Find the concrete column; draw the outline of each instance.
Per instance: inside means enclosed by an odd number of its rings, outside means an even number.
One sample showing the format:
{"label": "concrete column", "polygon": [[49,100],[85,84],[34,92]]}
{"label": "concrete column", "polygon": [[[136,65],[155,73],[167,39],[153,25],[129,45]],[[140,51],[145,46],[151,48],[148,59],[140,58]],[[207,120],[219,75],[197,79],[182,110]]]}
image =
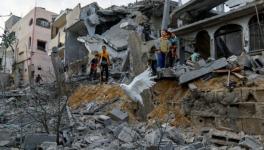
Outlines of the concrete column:
{"label": "concrete column", "polygon": [[215,41],[214,37],[210,37],[210,52],[211,58],[217,59],[216,58],[216,52],[215,45]]}
{"label": "concrete column", "polygon": [[243,41],[242,42],[243,46],[242,46],[246,52],[249,52],[250,47],[249,46],[249,39],[250,41],[249,34],[249,28],[248,24],[243,24],[242,28],[243,26],[242,33]]}
{"label": "concrete column", "polygon": [[163,14],[162,27],[162,28],[160,29],[165,30],[168,28],[170,17],[170,13],[169,15],[170,9],[170,0],[165,0],[164,5],[164,10]]}
{"label": "concrete column", "polygon": [[181,40],[183,39],[179,38],[178,41],[177,45],[178,49],[178,53],[177,51],[178,54],[177,55],[179,56],[180,64],[184,64],[185,62],[185,49],[182,44]]}
{"label": "concrete column", "polygon": [[215,44],[215,40],[214,35],[215,31],[213,29],[212,31],[208,31],[208,33],[210,37],[210,57],[216,59],[216,56],[217,52],[216,54]]}

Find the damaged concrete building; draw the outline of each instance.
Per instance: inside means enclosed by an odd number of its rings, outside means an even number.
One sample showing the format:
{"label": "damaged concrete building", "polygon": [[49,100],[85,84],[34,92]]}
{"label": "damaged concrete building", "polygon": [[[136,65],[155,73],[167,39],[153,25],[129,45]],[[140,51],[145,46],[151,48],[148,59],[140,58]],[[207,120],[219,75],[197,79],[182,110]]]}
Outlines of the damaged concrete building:
{"label": "damaged concrete building", "polygon": [[[74,8],[63,13],[54,20],[52,26],[52,39],[50,46],[51,49],[56,48],[59,52],[65,65],[65,71],[68,73],[69,77],[76,75],[86,74],[87,72],[88,64],[95,52],[100,52],[102,44],[107,46],[113,64],[112,69],[112,73],[123,71],[127,70],[127,66],[128,54],[128,39],[130,31],[136,29],[139,24],[141,26],[139,30],[143,30],[143,25],[148,25],[151,30],[152,39],[158,38],[161,29],[162,11],[157,10],[163,10],[163,1],[141,1],[134,4],[131,4],[126,7],[113,6],[105,9],[100,8],[96,2],[83,7],[79,4]],[[175,2],[171,2],[171,11],[179,4]],[[126,23],[130,25],[133,24],[129,28],[119,29]],[[65,42],[57,43],[61,40]],[[57,47],[59,43],[61,47]]]}
{"label": "damaged concrete building", "polygon": [[[186,61],[193,52],[198,52],[204,60],[211,59],[219,61],[224,57],[226,58],[238,56],[240,62],[243,58],[252,56],[253,60],[263,56],[254,56],[261,55],[264,48],[264,37],[263,33],[264,27],[264,5],[263,1],[253,1],[249,0],[233,1],[220,0],[216,1],[205,1],[201,3],[197,0],[193,0],[174,10],[171,16],[173,20],[180,19],[182,23],[178,28],[171,30],[180,38],[179,49],[179,55],[182,63]],[[261,86],[255,88],[242,86],[242,88],[238,88],[233,91],[228,91],[224,89],[217,88],[210,90],[200,90],[193,92],[189,98],[183,99],[181,107],[182,107],[187,116],[189,116],[194,124],[201,127],[208,126],[222,128],[228,128],[237,131],[243,131],[249,134],[263,134],[262,126],[264,122],[263,117],[262,97],[263,89]],[[207,66],[213,70],[217,70],[215,63],[210,65],[206,65],[200,69],[192,71],[182,75],[179,79],[179,84],[190,82],[187,78],[191,79],[206,74]],[[219,69],[228,63],[218,61]],[[223,4],[227,5],[229,10],[224,12]],[[222,9],[213,9],[222,5]],[[210,83],[205,85],[210,89]],[[251,74],[245,73],[249,76]]]}
{"label": "damaged concrete building", "polygon": [[[187,51],[191,52],[195,49],[201,54],[204,59],[210,58],[214,58],[229,57],[233,55],[239,55],[243,52],[250,53],[262,52],[260,51],[264,49],[263,37],[262,33],[264,20],[262,10],[263,12],[263,2],[258,0],[252,2],[251,0],[239,1],[234,2],[234,1],[221,0],[215,1],[204,1],[204,3],[200,3],[197,1],[192,0],[184,5],[180,8],[175,10],[171,15],[172,19],[175,18],[179,18],[183,21],[183,25],[173,31],[182,39],[182,44],[180,47]],[[212,8],[220,5],[224,3],[225,1],[230,10],[226,12],[217,11]]]}
{"label": "damaged concrete building", "polygon": [[[11,70],[13,70],[14,77],[16,85],[28,84],[33,82],[38,73],[42,78],[44,82],[54,82],[54,76],[53,69],[50,58],[47,53],[48,47],[47,43],[50,41],[50,23],[53,15],[57,15],[56,14],[45,9],[40,7],[36,7],[29,12],[25,17],[21,18],[12,15],[6,23],[6,30],[11,33],[14,33],[16,37],[16,41],[15,41],[13,46],[15,50],[14,54],[12,54],[15,64],[12,64]],[[10,49],[6,51],[11,51]]]}

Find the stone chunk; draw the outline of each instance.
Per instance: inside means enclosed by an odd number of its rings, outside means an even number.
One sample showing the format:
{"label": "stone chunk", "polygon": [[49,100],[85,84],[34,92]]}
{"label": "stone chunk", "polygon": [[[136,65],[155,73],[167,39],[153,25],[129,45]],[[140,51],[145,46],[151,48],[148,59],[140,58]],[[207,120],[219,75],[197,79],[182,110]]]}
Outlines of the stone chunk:
{"label": "stone chunk", "polygon": [[160,140],[161,135],[159,130],[155,130],[155,131],[148,133],[145,137],[146,140],[150,146],[157,146]]}
{"label": "stone chunk", "polygon": [[191,91],[196,91],[198,89],[196,85],[192,83],[189,83],[188,86]]}
{"label": "stone chunk", "polygon": [[135,141],[138,136],[138,135],[135,131],[128,127],[124,127],[118,136],[118,139],[121,141],[126,142],[126,143]]}
{"label": "stone chunk", "polygon": [[121,29],[128,30],[134,30],[138,27],[137,26],[134,22],[130,21],[129,21],[122,23],[120,26]]}
{"label": "stone chunk", "polygon": [[97,122],[103,124],[105,126],[111,125],[112,121],[110,117],[109,116],[101,115],[100,116],[96,118],[95,122]]}
{"label": "stone chunk", "polygon": [[110,112],[110,116],[113,120],[120,121],[128,121],[128,113],[126,112],[124,112],[119,109],[114,109]]}
{"label": "stone chunk", "polygon": [[170,139],[177,144],[182,145],[186,142],[185,141],[183,137],[180,133],[176,128],[174,128],[168,131],[168,138]]}

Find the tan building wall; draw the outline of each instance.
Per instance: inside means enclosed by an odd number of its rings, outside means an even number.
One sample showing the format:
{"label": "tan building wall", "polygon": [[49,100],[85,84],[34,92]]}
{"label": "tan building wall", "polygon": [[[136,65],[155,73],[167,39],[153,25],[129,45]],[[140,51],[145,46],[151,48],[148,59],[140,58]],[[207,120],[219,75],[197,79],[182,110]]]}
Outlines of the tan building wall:
{"label": "tan building wall", "polygon": [[[17,40],[16,47],[16,54],[15,52],[17,66],[16,69],[17,77],[23,79],[27,84],[30,77],[33,81],[37,74],[40,74],[42,78],[45,82],[53,81],[54,79],[53,67],[51,61],[51,59],[47,52],[48,52],[48,43],[51,38],[51,27],[45,27],[37,25],[36,24],[40,18],[44,19],[50,23],[52,21],[52,17],[57,14],[46,10],[43,8],[37,7],[32,10],[24,17],[19,21],[11,28],[11,32],[15,32]],[[41,51],[38,47],[38,41],[44,42]]]}

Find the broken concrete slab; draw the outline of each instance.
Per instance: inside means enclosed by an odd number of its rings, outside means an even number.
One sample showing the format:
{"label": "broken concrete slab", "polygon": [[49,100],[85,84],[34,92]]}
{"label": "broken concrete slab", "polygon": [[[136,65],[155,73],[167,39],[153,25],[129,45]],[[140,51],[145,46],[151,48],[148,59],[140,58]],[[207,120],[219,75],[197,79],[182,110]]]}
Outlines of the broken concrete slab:
{"label": "broken concrete slab", "polygon": [[110,116],[113,120],[120,121],[128,121],[128,113],[126,112],[124,112],[119,109],[116,109],[116,108],[112,110],[109,115],[110,115]]}
{"label": "broken concrete slab", "polygon": [[101,115],[97,117],[95,121],[97,124],[97,122],[103,124],[105,126],[111,125],[112,121],[110,117],[109,116]]}
{"label": "broken concrete slab", "polygon": [[125,22],[120,25],[120,28],[126,30],[135,30],[137,28],[137,24],[130,20],[126,22]]}
{"label": "broken concrete slab", "polygon": [[258,140],[254,138],[249,136],[244,136],[246,137],[243,137],[239,143],[240,146],[251,149],[257,149],[255,150],[259,149],[263,149],[264,147],[264,145],[259,142]]}
{"label": "broken concrete slab", "polygon": [[199,69],[184,73],[184,74],[179,77],[179,83],[182,84],[187,83],[198,78],[203,76],[214,71],[215,70],[220,69],[227,66],[228,64],[227,60],[225,59],[227,58],[223,58],[219,59],[211,63],[210,63],[203,67]]}
{"label": "broken concrete slab", "polygon": [[25,138],[24,145],[23,143],[23,148],[27,150],[34,150],[44,142],[56,142],[56,136],[52,135],[44,134],[30,134],[32,135],[27,135]]}
{"label": "broken concrete slab", "polygon": [[128,41],[129,31],[121,29],[120,31],[120,25],[125,22],[127,22],[127,20],[122,20],[122,21],[109,29],[109,30],[104,33],[103,34],[105,42],[113,48],[118,51],[122,51],[127,49],[128,43]]}

